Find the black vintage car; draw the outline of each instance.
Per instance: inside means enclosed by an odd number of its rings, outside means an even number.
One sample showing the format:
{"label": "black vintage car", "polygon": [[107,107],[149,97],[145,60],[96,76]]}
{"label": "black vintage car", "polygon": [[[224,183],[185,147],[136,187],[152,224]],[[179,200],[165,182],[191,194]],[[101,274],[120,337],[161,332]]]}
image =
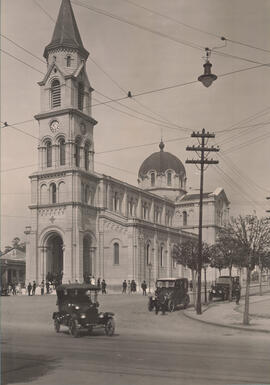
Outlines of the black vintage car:
{"label": "black vintage car", "polygon": [[189,305],[190,299],[188,292],[188,279],[184,278],[164,278],[156,280],[156,288],[155,295],[149,297],[148,310],[151,311],[159,306],[159,304],[165,304],[165,309],[171,312],[175,310],[178,305],[183,305],[184,309]]}
{"label": "black vintage car", "polygon": [[230,290],[231,292],[231,299],[238,299],[236,298],[241,296],[240,287],[239,276],[232,277],[230,276],[221,276],[217,278],[216,283],[212,286],[210,291],[209,292],[209,301],[212,301],[214,297],[215,298],[219,298],[223,300],[227,300],[230,299]]}
{"label": "black vintage car", "polygon": [[61,325],[68,327],[70,334],[74,337],[79,337],[80,331],[85,330],[91,334],[94,327],[104,328],[106,335],[111,336],[114,334],[115,328],[114,313],[108,312],[103,313],[98,311],[99,304],[97,300],[98,292],[100,288],[96,286],[88,284],[79,284],[64,284],[57,287],[57,298],[58,312],[53,312],[54,327],[57,334],[60,330]]}

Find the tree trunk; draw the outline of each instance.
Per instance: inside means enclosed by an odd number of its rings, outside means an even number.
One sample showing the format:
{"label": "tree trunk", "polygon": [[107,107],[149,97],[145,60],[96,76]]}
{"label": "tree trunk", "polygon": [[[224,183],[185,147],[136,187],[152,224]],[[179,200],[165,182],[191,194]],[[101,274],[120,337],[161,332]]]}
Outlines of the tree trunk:
{"label": "tree trunk", "polygon": [[259,266],[259,295],[261,296],[263,295],[262,288],[262,266]]}
{"label": "tree trunk", "polygon": [[244,311],[243,320],[243,324],[245,325],[249,325],[249,294],[250,288],[251,272],[249,267],[247,267],[246,285],[245,302]]}
{"label": "tree trunk", "polygon": [[197,288],[196,275],[196,271],[192,269],[192,276],[193,292],[193,300],[195,309],[196,309],[197,301]]}

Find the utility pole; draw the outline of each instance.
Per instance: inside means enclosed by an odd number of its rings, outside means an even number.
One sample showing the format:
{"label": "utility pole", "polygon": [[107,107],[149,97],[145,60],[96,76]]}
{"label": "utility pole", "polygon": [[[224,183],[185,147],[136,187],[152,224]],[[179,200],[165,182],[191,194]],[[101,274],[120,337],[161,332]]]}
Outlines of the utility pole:
{"label": "utility pole", "polygon": [[203,206],[203,185],[204,177],[205,165],[214,164],[218,164],[218,160],[209,159],[207,158],[210,152],[218,152],[219,148],[213,146],[207,147],[208,140],[211,138],[215,138],[215,135],[213,133],[205,132],[205,129],[203,128],[201,133],[199,132],[193,132],[191,135],[192,138],[197,138],[200,145],[194,146],[187,146],[186,150],[196,152],[199,157],[199,159],[186,160],[186,163],[191,164],[199,165],[200,173],[200,191],[199,214],[199,230],[198,253],[198,261],[197,265],[198,269],[198,282],[197,297],[196,310],[197,314],[202,314],[201,305],[201,281],[202,259],[202,228]]}

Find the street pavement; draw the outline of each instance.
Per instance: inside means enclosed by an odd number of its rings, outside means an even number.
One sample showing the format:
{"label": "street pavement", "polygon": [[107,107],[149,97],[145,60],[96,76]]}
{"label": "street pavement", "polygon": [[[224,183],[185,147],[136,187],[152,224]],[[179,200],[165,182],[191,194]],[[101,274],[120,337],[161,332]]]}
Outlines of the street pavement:
{"label": "street pavement", "polygon": [[242,296],[239,306],[234,303],[236,302],[229,302],[215,301],[207,305],[202,305],[202,315],[197,315],[194,307],[184,310],[185,317],[195,320],[213,325],[237,329],[245,330],[249,332],[255,332],[270,333],[270,294],[265,294],[262,296],[257,295],[250,297],[249,325],[243,325],[244,299]]}
{"label": "street pavement", "polygon": [[110,294],[99,297],[100,310],[116,312],[116,334],[112,337],[105,336],[103,331],[97,330],[91,336],[85,335],[77,339],[72,338],[63,327],[59,334],[55,334],[51,317],[56,308],[56,296],[16,297],[1,297],[2,364],[2,384],[67,385],[161,385],[165,385],[244,384],[270,384],[270,373],[269,356],[270,334],[248,332],[209,325],[186,318],[182,309],[164,316],[147,310],[147,299],[141,295],[132,295]]}

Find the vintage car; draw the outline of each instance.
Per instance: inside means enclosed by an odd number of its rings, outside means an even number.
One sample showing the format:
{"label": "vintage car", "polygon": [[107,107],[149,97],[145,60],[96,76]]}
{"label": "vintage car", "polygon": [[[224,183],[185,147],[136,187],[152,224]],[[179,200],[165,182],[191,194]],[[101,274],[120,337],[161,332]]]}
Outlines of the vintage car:
{"label": "vintage car", "polygon": [[237,298],[239,296],[240,298],[240,287],[239,276],[232,277],[230,276],[221,276],[217,278],[216,283],[212,286],[210,291],[209,292],[209,301],[212,301],[214,297],[215,298],[219,298],[223,300],[228,300],[230,296],[230,290],[231,292],[231,299]]}
{"label": "vintage car", "polygon": [[188,292],[188,279],[184,278],[164,278],[156,280],[156,290],[154,296],[149,296],[148,308],[149,312],[156,308],[161,304],[165,302],[165,309],[171,312],[174,311],[177,306],[182,305],[185,309],[189,305],[190,299]]}
{"label": "vintage car", "polygon": [[100,288],[96,286],[88,284],[65,284],[58,286],[56,291],[57,297],[58,312],[53,312],[54,327],[57,334],[60,330],[61,325],[68,327],[70,334],[74,337],[79,337],[81,331],[86,330],[90,335],[94,327],[104,328],[106,335],[111,336],[114,334],[115,328],[114,313],[110,312],[99,312],[98,310],[99,304],[97,300],[98,292]]}

